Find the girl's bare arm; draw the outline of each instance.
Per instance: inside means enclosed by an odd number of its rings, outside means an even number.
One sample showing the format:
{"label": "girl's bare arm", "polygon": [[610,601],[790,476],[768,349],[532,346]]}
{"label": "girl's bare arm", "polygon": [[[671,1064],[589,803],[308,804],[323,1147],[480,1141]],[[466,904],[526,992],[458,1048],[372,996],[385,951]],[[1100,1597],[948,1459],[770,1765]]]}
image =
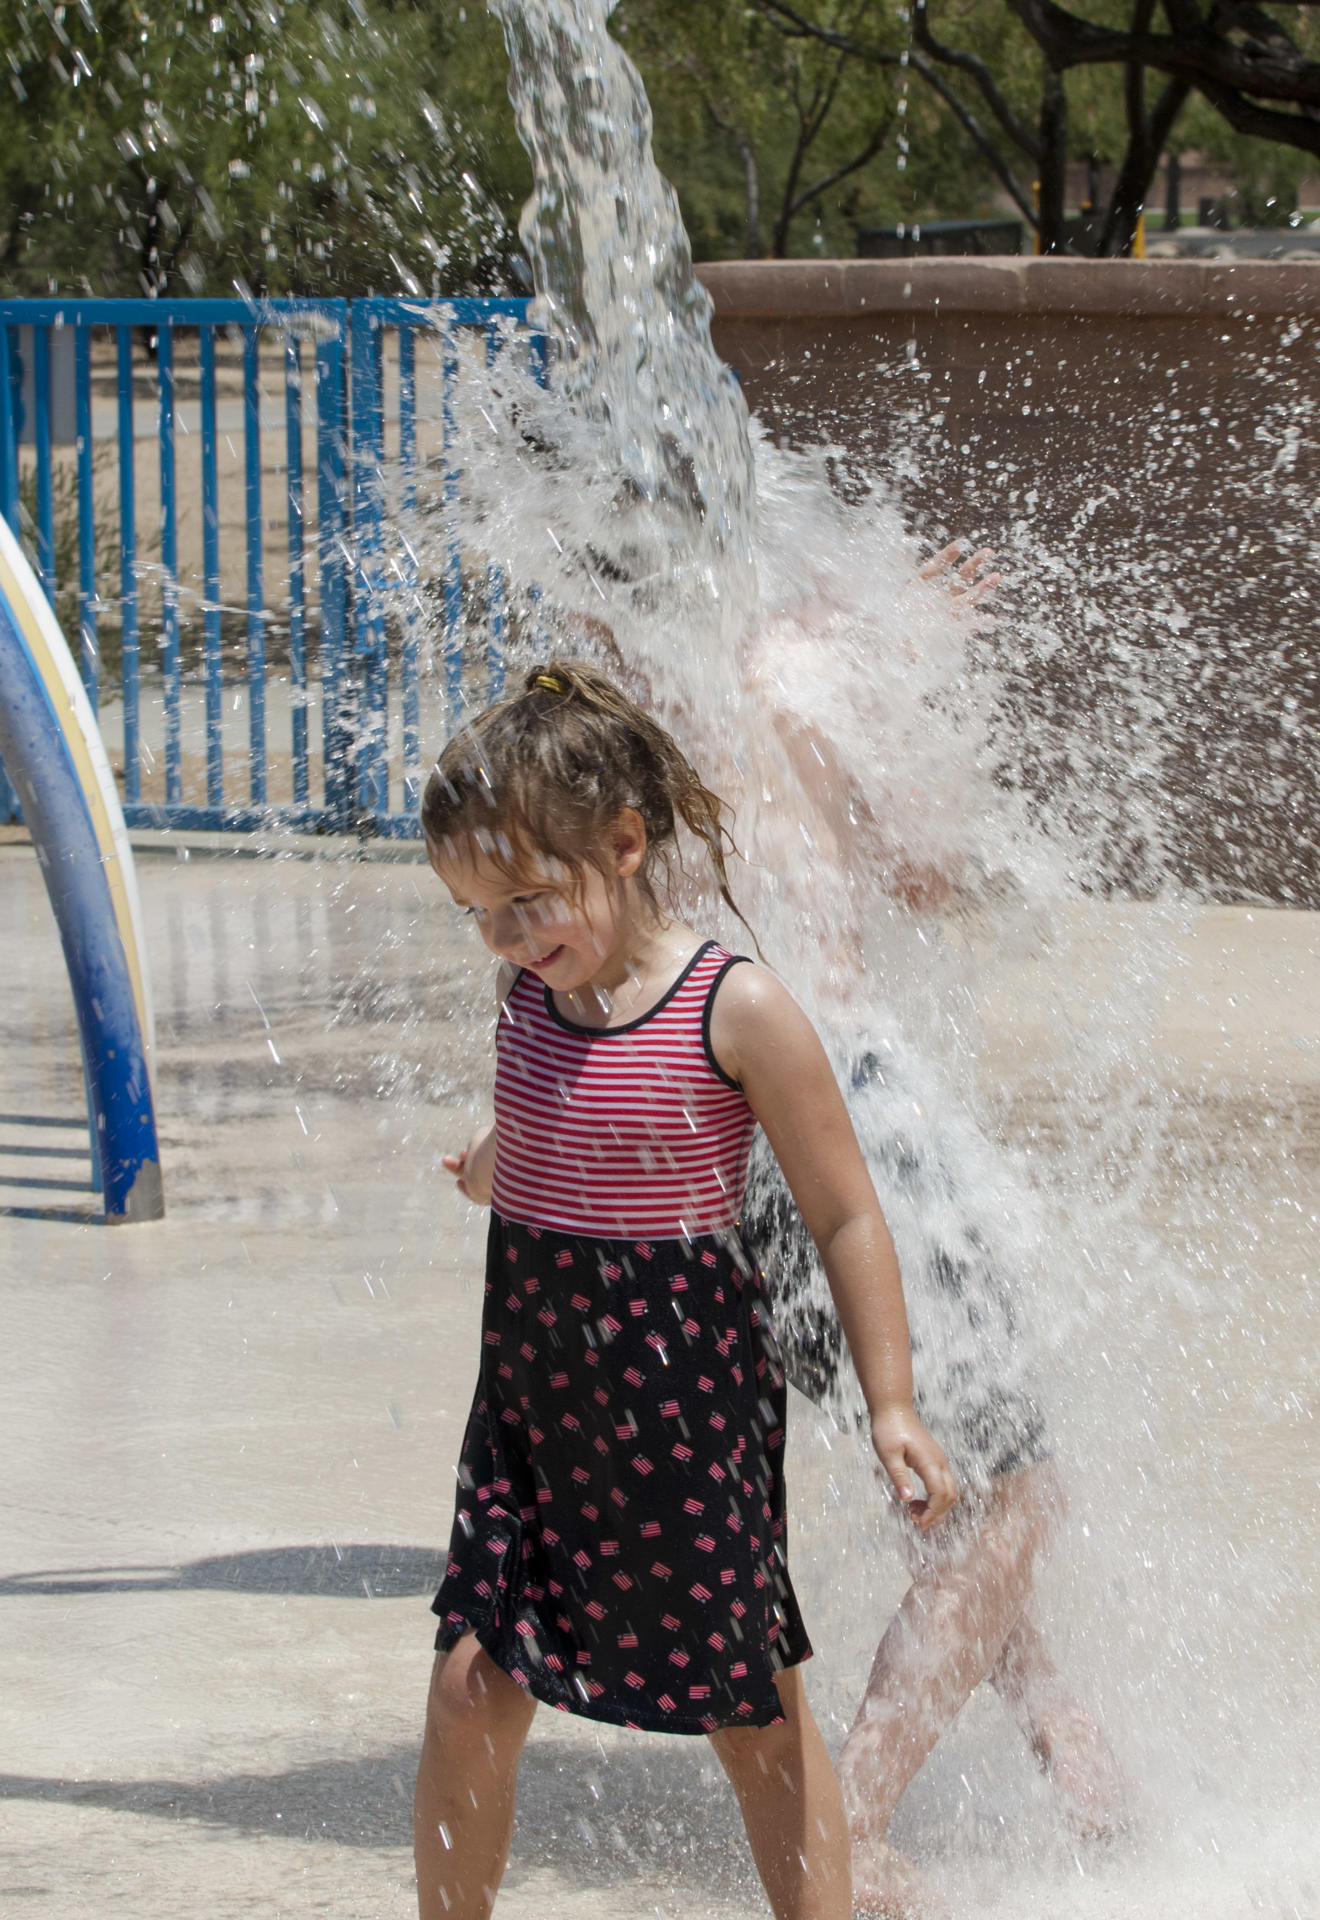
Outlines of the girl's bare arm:
{"label": "girl's bare arm", "polygon": [[[489,1206],[491,1202],[491,1189],[496,1153],[496,1127],[493,1121],[477,1129],[461,1152],[442,1155],[442,1166],[454,1175],[459,1191],[476,1204]],[[501,1008],[517,977],[516,970],[502,960],[497,968],[496,983],[497,1008]]]}
{"label": "girl's bare arm", "polygon": [[[892,1241],[826,1054],[813,1028],[785,988],[766,971],[748,964],[732,968],[718,991],[711,1020],[711,1046],[722,1069],[740,1084],[768,1140],[820,1255],[868,1408],[875,1448],[899,1495],[922,1528],[932,1526],[955,1502],[957,1491],[943,1452],[919,1422],[914,1411],[910,1351],[900,1276]],[[925,1501],[918,1499],[913,1474],[925,1485]]]}
{"label": "girl's bare arm", "polygon": [[459,1153],[442,1155],[442,1165],[454,1175],[460,1192],[479,1205],[489,1205],[491,1201],[491,1185],[495,1161],[496,1139],[495,1122],[490,1122],[475,1133]]}

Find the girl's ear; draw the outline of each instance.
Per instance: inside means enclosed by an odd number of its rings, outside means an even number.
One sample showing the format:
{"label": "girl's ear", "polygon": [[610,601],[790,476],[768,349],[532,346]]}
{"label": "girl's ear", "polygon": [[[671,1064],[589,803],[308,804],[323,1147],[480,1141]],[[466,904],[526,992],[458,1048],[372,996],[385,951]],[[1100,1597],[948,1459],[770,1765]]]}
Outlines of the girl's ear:
{"label": "girl's ear", "polygon": [[633,877],[641,870],[647,851],[647,838],[645,826],[639,813],[634,808],[623,808],[611,824],[609,834],[614,870],[619,877],[625,879]]}

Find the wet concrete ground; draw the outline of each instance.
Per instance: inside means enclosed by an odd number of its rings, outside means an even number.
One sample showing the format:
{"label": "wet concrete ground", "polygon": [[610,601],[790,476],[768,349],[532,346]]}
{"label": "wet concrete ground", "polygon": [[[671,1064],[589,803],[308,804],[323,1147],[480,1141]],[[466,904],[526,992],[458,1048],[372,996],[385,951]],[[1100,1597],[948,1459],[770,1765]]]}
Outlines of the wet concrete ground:
{"label": "wet concrete ground", "polygon": [[[408,1811],[431,1637],[430,1614],[476,1353],[482,1228],[433,1170],[440,1150],[464,1137],[489,1073],[484,967],[422,866],[401,861],[140,858],[158,1021],[156,1077],[168,1216],[158,1227],[104,1229],[88,1192],[81,1077],[67,985],[36,862],[26,847],[0,846],[6,989],[0,1020],[0,1443],[4,1512],[0,1566],[0,1796],[5,1800],[0,1912],[46,1920],[108,1915],[408,1916],[413,1910]],[[749,1916],[763,1911],[727,1794],[703,1744],[621,1734],[542,1711],[523,1765],[518,1831],[500,1916]],[[1320,1042],[1317,917],[1215,909],[1189,922],[1157,1071],[1232,1111],[1232,1156],[1259,1154],[1285,1117],[1295,1153],[1314,1149]],[[990,1853],[981,1885],[935,1863],[958,1913],[1130,1915],[1174,1911],[1187,1887],[1149,1880],[1151,1906],[1125,1883],[1103,1896],[1073,1861],[1027,1759],[978,1696],[960,1748],[938,1758],[913,1791],[907,1834],[919,1845],[973,1819],[1024,1826],[1049,1855],[1045,1882],[1024,1883]],[[810,1685],[835,1741],[903,1574],[868,1517],[838,1547],[835,1514],[868,1509],[868,1476],[795,1399],[790,1471],[794,1563],[818,1650]],[[983,1003],[1004,1124],[1024,1138],[1050,1122],[1049,1052],[1058,1019],[1094,1019],[1112,988],[1100,956],[1051,980],[1046,959],[1006,961]],[[1258,1419],[1250,1428],[1294,1539],[1313,1503],[1313,1471],[1295,1447],[1283,1469]],[[1310,1328],[1294,1318],[1271,1347],[1268,1368],[1305,1392]],[[1278,1286],[1306,1278],[1302,1228],[1263,1255]],[[1261,1659],[1268,1670],[1311,1658],[1314,1629],[1297,1620]],[[841,1554],[867,1559],[865,1610],[841,1600]],[[1183,1911],[1249,1912],[1241,1878]],[[1314,1595],[1314,1525],[1302,1591]]]}

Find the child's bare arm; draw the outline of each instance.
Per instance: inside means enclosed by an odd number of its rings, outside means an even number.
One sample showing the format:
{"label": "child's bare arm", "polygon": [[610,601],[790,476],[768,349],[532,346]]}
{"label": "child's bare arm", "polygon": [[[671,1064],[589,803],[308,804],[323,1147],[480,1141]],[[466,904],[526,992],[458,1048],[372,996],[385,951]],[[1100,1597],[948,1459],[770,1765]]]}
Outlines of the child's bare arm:
{"label": "child's bare arm", "polygon": [[[958,1495],[943,1451],[919,1423],[914,1410],[909,1340],[900,1277],[893,1244],[826,1054],[811,1025],[783,986],[763,969],[741,964],[722,982],[712,1014],[711,1043],[719,1064],[741,1086],[769,1141],[820,1255],[870,1414],[874,1446],[899,1495],[923,1529],[943,1517]],[[925,1501],[916,1498],[914,1472],[925,1486]]]}
{"label": "child's bare arm", "polygon": [[800,714],[781,708],[772,709],[772,722],[788,761],[808,801],[815,807],[840,848],[862,853],[879,870],[886,891],[911,911],[934,911],[946,905],[953,894],[956,877],[930,862],[911,858],[885,834],[873,808],[858,791],[826,736]]}
{"label": "child's bare arm", "polygon": [[491,1201],[491,1183],[495,1160],[496,1136],[495,1122],[491,1122],[477,1131],[459,1153],[442,1155],[442,1165],[455,1176],[459,1191],[477,1204],[489,1205]]}
{"label": "child's bare arm", "polygon": [[[491,1202],[491,1190],[496,1150],[496,1125],[491,1121],[476,1131],[459,1153],[442,1155],[442,1165],[455,1176],[459,1191],[476,1204],[489,1206]],[[501,1009],[517,977],[517,969],[501,959],[496,972],[496,1006]]]}

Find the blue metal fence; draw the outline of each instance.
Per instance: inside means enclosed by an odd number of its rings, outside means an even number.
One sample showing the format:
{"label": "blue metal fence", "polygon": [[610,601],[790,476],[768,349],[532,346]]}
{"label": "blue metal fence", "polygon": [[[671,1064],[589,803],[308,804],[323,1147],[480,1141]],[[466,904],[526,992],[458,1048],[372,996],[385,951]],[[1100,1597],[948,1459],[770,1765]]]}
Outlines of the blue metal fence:
{"label": "blue metal fence", "polygon": [[[527,331],[525,301],[241,300],[0,301],[0,509],[20,537],[30,536],[36,569],[49,598],[77,589],[78,653],[93,708],[112,698],[120,706],[128,825],[232,829],[277,825],[303,830],[413,836],[421,749],[419,563],[408,544],[388,553],[391,487],[406,519],[417,505],[420,339],[433,336],[441,446],[442,580],[439,585],[443,687],[452,714],[465,672],[461,484],[455,444],[461,335],[483,337],[488,366],[515,343],[540,367],[542,343]],[[241,419],[244,592],[241,697],[247,702],[245,795],[226,768],[220,445],[236,456],[224,412]],[[178,443],[182,434],[199,434],[201,719],[205,738],[203,795],[185,793]],[[102,616],[116,609],[98,595],[96,452],[116,442],[118,684],[108,685],[99,660]],[[272,581],[264,537],[262,347],[283,383],[283,580]],[[153,360],[134,350],[135,331],[154,359],[156,465],[160,495],[154,536],[158,552],[149,557],[142,542],[135,433],[141,404],[134,382]],[[287,629],[287,794],[273,804],[269,689],[272,606],[283,609]],[[69,380],[73,388],[77,539],[57,520],[55,435]],[[486,668],[494,695],[500,688],[508,605],[506,583],[496,566],[484,580]],[[159,603],[157,677],[143,674],[144,582]],[[179,351],[196,343],[197,399],[191,423],[180,416]],[[237,344],[241,399],[238,407],[218,401],[218,352]],[[95,419],[93,343],[99,347],[100,385],[114,377],[113,432]],[[144,730],[144,688],[161,707],[162,770],[157,774]],[[309,714],[319,693],[321,776],[318,794]],[[13,798],[0,773],[0,819],[13,817]],[[391,766],[392,711],[401,722],[401,750]],[[388,392],[386,342],[392,334],[395,379]],[[303,448],[310,399],[315,451]],[[387,420],[397,420],[396,443],[387,449]],[[315,473],[314,539],[308,474]]]}

